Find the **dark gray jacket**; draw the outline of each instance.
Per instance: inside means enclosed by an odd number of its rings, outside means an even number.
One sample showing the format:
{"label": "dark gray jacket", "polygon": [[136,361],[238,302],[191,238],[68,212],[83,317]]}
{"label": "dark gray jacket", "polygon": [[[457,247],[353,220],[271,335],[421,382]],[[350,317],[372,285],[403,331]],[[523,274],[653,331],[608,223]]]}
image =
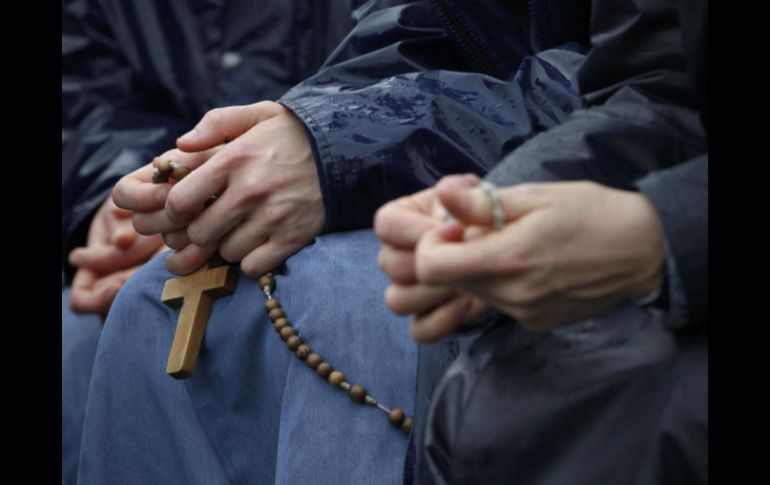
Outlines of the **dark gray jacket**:
{"label": "dark gray jacket", "polygon": [[648,308],[625,304],[600,317],[542,334],[530,333],[510,319],[496,323],[452,363],[435,391],[428,415],[424,442],[426,457],[420,467],[421,483],[585,484],[606,483],[706,483],[708,479],[708,201],[707,0],[593,0],[592,48],[577,76],[585,104],[563,123],[524,143],[487,176],[500,186],[532,181],[590,180],[626,190],[640,190],[652,200],[662,223],[668,248],[667,298]]}

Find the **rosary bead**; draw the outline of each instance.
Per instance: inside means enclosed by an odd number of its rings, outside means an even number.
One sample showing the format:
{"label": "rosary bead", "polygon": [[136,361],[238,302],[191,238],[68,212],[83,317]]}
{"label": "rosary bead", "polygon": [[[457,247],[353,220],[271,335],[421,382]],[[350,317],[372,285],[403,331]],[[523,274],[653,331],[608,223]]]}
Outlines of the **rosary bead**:
{"label": "rosary bead", "polygon": [[411,433],[413,424],[413,419],[410,417],[405,418],[405,419],[401,425],[401,429],[407,433]]}
{"label": "rosary bead", "polygon": [[323,361],[323,359],[319,354],[315,353],[312,353],[306,357],[306,362],[311,368],[315,370]]}
{"label": "rosary bead", "polygon": [[320,376],[324,378],[326,378],[330,375],[333,370],[332,366],[327,362],[322,362],[316,369],[316,373]]}
{"label": "rosary bead", "polygon": [[285,313],[283,311],[279,306],[278,308],[271,309],[269,313],[269,318],[272,322],[276,322],[279,318],[285,317]]}
{"label": "rosary bead", "polygon": [[335,387],[339,387],[341,383],[345,381],[345,375],[341,371],[335,370],[329,374],[328,378],[328,382]]}
{"label": "rosary bead", "polygon": [[402,424],[406,418],[405,414],[400,408],[395,408],[390,411],[388,418],[389,422],[393,425],[398,427],[402,425]]}
{"label": "rosary bead", "polygon": [[266,286],[268,286],[271,292],[275,290],[276,284],[274,279],[271,275],[267,275],[267,274],[260,277],[258,281],[259,287],[262,290]]}
{"label": "rosary bead", "polygon": [[296,335],[290,335],[286,340],[287,345],[290,350],[294,350],[298,348],[301,342],[300,338]]}
{"label": "rosary bead", "polygon": [[276,308],[280,308],[280,303],[278,299],[274,298],[267,300],[265,304],[265,309],[268,313],[274,309]]}
{"label": "rosary bead", "polygon": [[294,335],[296,335],[296,331],[291,325],[287,325],[282,328],[281,328],[280,332],[281,338],[285,341],[290,337]]}
{"label": "rosary bead", "polygon": [[157,170],[159,169],[154,169],[152,173],[152,180],[154,184],[167,183],[168,181],[168,177],[162,174]]}
{"label": "rosary bead", "polygon": [[191,169],[184,165],[175,165],[171,174],[172,177],[178,181],[182,180],[185,177],[191,173]]}
{"label": "rosary bead", "polygon": [[366,389],[362,386],[358,384],[351,386],[348,392],[350,397],[354,401],[364,403],[367,393]]}
{"label": "rosary bead", "polygon": [[274,321],[274,327],[276,331],[280,332],[285,326],[290,325],[290,323],[287,319],[282,317]]}
{"label": "rosary bead", "polygon": [[172,162],[167,159],[161,159],[157,161],[156,166],[157,170],[164,176],[168,176],[173,171]]}
{"label": "rosary bead", "polygon": [[301,344],[296,350],[295,355],[301,360],[305,360],[311,353],[312,352],[310,347],[306,344]]}

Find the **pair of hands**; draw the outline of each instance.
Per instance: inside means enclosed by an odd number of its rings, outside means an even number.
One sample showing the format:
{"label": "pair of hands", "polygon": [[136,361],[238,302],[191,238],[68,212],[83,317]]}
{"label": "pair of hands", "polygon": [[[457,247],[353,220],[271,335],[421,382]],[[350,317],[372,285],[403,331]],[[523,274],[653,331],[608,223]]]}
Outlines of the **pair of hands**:
{"label": "pair of hands", "polygon": [[[158,158],[170,159],[194,169],[191,174],[175,184],[152,184],[152,172],[155,161],[122,178],[115,186],[112,199],[105,202],[92,222],[87,247],[73,250],[69,262],[78,268],[71,292],[70,304],[74,311],[106,314],[115,295],[127,278],[152,256],[167,249],[163,242],[176,251],[167,258],[168,269],[175,274],[187,274],[197,269],[217,250],[229,262],[241,262],[242,271],[252,276],[265,273],[310,242],[323,229],[325,217],[316,166],[302,123],[286,108],[272,101],[249,105],[215,109],[207,113],[193,130],[178,140],[178,148],[166,152]],[[215,193],[218,200],[206,208],[203,204]]]}
{"label": "pair of hands", "polygon": [[80,313],[95,313],[105,317],[115,296],[127,279],[147,260],[166,249],[160,236],[141,236],[133,228],[131,222],[131,212],[118,208],[109,197],[97,211],[92,220],[88,235],[86,247],[73,249],[69,255],[69,263],[78,268],[71,286],[69,303],[73,311]]}
{"label": "pair of hands", "polygon": [[[463,323],[492,307],[514,318],[530,330],[543,331],[600,315],[624,300],[640,298],[653,292],[662,284],[665,253],[661,228],[654,208],[644,196],[637,193],[613,189],[590,182],[539,183],[525,184],[499,190],[506,223],[500,231],[492,231],[492,206],[489,196],[479,188],[480,179],[474,175],[446,176],[435,187],[394,201],[382,207],[375,216],[375,229],[383,244],[377,262],[392,281],[385,294],[387,305],[397,314],[416,314],[410,331],[417,341],[430,342],[449,334]],[[447,212],[453,218],[445,222]]]}
{"label": "pair of hands", "polygon": [[[186,178],[173,184],[153,184],[151,175],[154,167],[152,163],[126,176],[118,182],[113,192],[113,199],[117,206],[133,212],[133,224],[138,233],[148,235],[161,234],[165,243],[175,251],[167,260],[168,269],[175,274],[187,274],[197,269],[217,250],[228,261],[241,263],[242,271],[251,276],[265,273],[310,242],[323,228],[325,217],[316,166],[302,123],[286,108],[274,102],[262,102],[251,105],[222,108],[209,111],[192,131],[177,140],[178,147],[163,154],[160,158],[169,159],[194,169]],[[204,204],[216,194],[217,200],[206,208]]]}

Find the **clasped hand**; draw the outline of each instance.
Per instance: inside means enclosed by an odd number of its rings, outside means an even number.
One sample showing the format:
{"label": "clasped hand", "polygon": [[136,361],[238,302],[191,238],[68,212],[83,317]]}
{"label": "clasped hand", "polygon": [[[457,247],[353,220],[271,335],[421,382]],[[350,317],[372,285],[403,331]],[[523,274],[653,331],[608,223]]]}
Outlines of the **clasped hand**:
{"label": "clasped hand", "polygon": [[642,298],[662,285],[664,258],[662,231],[654,207],[642,194],[614,189],[590,182],[530,183],[499,190],[506,222],[501,230],[492,232],[492,204],[488,195],[478,187],[480,179],[472,175],[444,177],[434,188],[391,202],[380,209],[375,218],[375,229],[382,242],[378,263],[392,281],[385,294],[387,305],[397,314],[416,314],[410,331],[416,340],[429,342],[446,335],[490,306],[514,318],[530,330],[541,331],[598,316],[624,300]]}
{"label": "clasped hand", "polygon": [[[239,262],[244,273],[254,276],[268,271],[310,242],[323,229],[325,218],[316,165],[302,123],[286,108],[274,102],[261,102],[252,105],[221,108],[208,112],[194,129],[176,142],[178,147],[159,156],[193,168],[192,173],[175,184],[153,184],[151,178],[154,162],[124,177],[115,187],[112,197],[118,206],[133,212],[133,225],[140,234],[163,234],[164,242],[175,251],[167,260],[168,269],[175,274],[187,274],[198,268],[217,250],[229,262]],[[205,205],[212,196],[217,197],[213,204]]]}

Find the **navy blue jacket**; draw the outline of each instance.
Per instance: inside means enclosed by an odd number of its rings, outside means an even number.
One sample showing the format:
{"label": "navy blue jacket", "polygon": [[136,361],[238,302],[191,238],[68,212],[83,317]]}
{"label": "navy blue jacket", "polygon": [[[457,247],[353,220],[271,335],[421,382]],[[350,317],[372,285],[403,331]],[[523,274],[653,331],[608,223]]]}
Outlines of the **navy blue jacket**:
{"label": "navy blue jacket", "polygon": [[91,216],[106,198],[119,178],[152,160],[155,156],[175,146],[175,138],[190,128],[211,108],[277,98],[293,85],[316,72],[331,51],[351,28],[355,20],[395,1],[331,0],[322,2],[299,0],[224,0],[220,1],[126,0],[65,0],[62,5],[62,239],[64,260],[71,247],[84,243]]}
{"label": "navy blue jacket", "polygon": [[707,63],[708,0],[593,0],[592,47],[577,75],[586,106],[560,125],[529,140],[503,160],[487,177],[501,186],[534,181],[589,180],[627,190],[639,190],[650,199],[660,218],[667,244],[670,302],[657,308],[623,303],[608,313],[545,333],[530,332],[507,318],[492,326],[451,364],[434,391],[424,430],[424,460],[419,462],[421,483],[589,484],[600,483],[669,484],[708,483],[708,102]]}
{"label": "navy blue jacket", "polygon": [[312,141],[326,210],[327,231],[369,227],[377,207],[390,200],[432,185],[445,174],[465,172],[484,174],[508,152],[538,132],[560,123],[579,103],[570,73],[577,61],[573,53],[582,49],[578,44],[523,65],[521,61],[535,53],[573,41],[588,42],[588,2],[545,0],[516,1],[510,0],[419,0],[370,14],[356,26],[316,75],[296,86],[279,100],[303,120]]}

